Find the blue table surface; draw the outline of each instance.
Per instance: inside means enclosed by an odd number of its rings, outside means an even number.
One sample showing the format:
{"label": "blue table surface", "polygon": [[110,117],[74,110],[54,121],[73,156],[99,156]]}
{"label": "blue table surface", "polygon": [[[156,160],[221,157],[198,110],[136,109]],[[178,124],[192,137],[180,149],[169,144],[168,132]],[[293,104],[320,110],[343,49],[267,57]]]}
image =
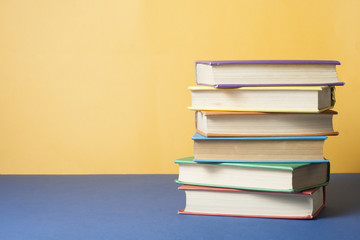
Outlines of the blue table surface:
{"label": "blue table surface", "polygon": [[178,185],[174,183],[175,175],[60,175],[31,176],[27,175],[0,175],[0,240],[17,239],[48,239],[99,239],[103,240],[112,239],[286,239],[360,239],[360,174],[332,174],[330,183],[327,189],[327,201],[326,206],[316,220],[292,220],[204,216],[178,215],[176,211],[185,207],[185,195],[183,191],[177,190]]}

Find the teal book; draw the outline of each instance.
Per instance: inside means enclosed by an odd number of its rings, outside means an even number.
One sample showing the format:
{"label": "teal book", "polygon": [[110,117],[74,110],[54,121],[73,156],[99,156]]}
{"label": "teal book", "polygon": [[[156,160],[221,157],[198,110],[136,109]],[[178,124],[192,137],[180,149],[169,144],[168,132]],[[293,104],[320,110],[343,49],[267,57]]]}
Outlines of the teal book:
{"label": "teal book", "polygon": [[187,157],[175,160],[175,164],[179,164],[179,177],[175,182],[181,184],[215,187],[260,191],[283,192],[298,192],[313,188],[327,185],[329,181],[330,162],[316,163],[199,163],[195,162],[193,157]]}

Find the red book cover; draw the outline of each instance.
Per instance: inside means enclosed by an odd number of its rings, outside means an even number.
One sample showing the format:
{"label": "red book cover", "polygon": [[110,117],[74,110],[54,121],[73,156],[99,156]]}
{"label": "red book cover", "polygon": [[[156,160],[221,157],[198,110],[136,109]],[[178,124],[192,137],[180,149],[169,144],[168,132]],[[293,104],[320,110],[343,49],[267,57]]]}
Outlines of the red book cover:
{"label": "red book cover", "polygon": [[[186,209],[178,211],[179,214],[202,215],[222,216],[245,217],[268,218],[292,219],[312,219],[318,216],[318,215],[325,206],[325,187],[321,187],[323,188],[323,201],[320,207],[312,214],[307,215],[303,216],[288,216],[266,215],[258,214],[254,215],[242,214],[219,214],[215,213],[197,212],[187,211]],[[222,192],[245,193],[263,193],[265,192],[257,191],[243,190],[235,189],[231,189],[212,187],[201,186],[189,185],[182,185],[177,189],[188,191],[211,191]],[[276,192],[275,194],[284,195],[307,195],[311,196],[320,188],[314,188],[312,189],[306,190],[302,192],[295,192],[290,193],[284,192]],[[274,194],[272,191],[271,195]]]}

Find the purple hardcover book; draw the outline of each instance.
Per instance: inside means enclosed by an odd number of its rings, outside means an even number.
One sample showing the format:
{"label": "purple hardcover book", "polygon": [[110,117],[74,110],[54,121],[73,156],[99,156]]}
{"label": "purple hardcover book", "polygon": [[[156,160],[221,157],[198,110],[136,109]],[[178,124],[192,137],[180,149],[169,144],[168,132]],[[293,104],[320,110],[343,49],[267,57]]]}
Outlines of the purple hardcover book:
{"label": "purple hardcover book", "polygon": [[219,88],[236,88],[240,87],[275,86],[340,86],[344,85],[344,82],[340,82],[336,81],[332,82],[323,82],[299,83],[260,83],[262,84],[256,83],[241,83],[241,80],[239,80],[239,83],[214,83],[216,84],[208,83],[203,83],[198,81],[198,70],[197,65],[199,64],[211,66],[232,65],[255,65],[259,64],[264,65],[335,65],[341,65],[340,61],[326,60],[228,60],[226,61],[196,61],[195,64],[196,81],[198,85],[205,85],[214,87]]}
{"label": "purple hardcover book", "polygon": [[197,61],[194,63],[199,64],[215,65],[236,64],[319,64],[336,65],[340,65],[342,64],[338,61],[326,60],[229,60],[225,61]]}

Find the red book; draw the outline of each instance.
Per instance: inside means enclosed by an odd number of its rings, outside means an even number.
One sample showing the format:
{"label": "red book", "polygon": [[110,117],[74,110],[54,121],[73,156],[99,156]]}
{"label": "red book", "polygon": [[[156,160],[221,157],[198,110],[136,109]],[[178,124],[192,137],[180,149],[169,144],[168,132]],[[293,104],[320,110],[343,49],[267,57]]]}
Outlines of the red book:
{"label": "red book", "polygon": [[185,209],[178,212],[180,214],[210,215],[221,216],[253,217],[266,218],[301,219],[312,219],[316,217],[325,205],[325,187],[316,188],[296,193],[271,192],[230,189],[211,187],[206,187],[190,185],[182,185],[178,190],[184,190],[186,194],[186,205]]}

